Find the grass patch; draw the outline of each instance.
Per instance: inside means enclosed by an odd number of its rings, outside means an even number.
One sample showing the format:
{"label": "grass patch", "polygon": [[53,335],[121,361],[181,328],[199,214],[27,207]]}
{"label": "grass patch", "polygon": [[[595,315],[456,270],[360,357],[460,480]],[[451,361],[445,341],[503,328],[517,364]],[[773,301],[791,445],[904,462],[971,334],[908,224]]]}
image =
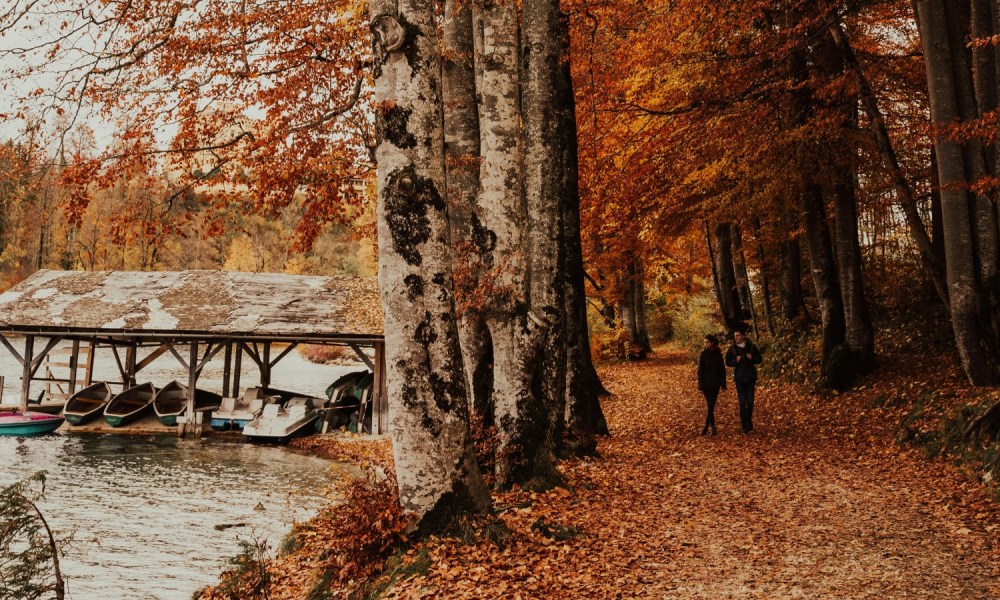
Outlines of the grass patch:
{"label": "grass patch", "polygon": [[386,561],[380,576],[376,579],[361,585],[351,596],[351,600],[376,600],[383,597],[397,582],[416,576],[423,576],[427,574],[433,562],[427,548],[414,552],[405,552],[399,550],[390,556]]}

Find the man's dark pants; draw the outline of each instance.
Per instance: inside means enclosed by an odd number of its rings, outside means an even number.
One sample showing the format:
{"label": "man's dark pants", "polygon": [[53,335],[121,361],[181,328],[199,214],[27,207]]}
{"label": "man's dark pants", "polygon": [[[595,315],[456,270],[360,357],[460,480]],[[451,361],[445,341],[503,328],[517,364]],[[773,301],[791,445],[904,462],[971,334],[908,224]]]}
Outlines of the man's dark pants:
{"label": "man's dark pants", "polygon": [[739,406],[741,425],[744,432],[753,430],[752,417],[754,403],[755,387],[755,383],[735,383]]}

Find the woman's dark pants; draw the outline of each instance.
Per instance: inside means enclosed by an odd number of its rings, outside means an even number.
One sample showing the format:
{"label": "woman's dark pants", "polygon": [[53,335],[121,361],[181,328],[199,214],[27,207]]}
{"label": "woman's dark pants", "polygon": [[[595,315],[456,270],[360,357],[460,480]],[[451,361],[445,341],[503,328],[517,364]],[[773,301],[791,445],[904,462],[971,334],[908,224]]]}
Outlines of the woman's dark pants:
{"label": "woman's dark pants", "polygon": [[710,427],[714,430],[716,428],[715,421],[714,412],[718,396],[720,391],[719,387],[711,387],[703,389],[703,391],[707,404],[707,411],[705,427]]}

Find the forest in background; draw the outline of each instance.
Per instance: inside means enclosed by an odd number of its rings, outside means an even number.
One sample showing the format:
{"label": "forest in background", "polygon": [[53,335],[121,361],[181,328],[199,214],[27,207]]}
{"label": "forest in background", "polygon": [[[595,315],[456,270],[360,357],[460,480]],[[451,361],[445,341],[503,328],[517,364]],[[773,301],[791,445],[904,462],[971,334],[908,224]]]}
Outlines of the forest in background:
{"label": "forest in background", "polygon": [[[372,261],[360,250],[348,264],[327,261],[337,244],[356,244],[378,230],[380,278],[390,358],[390,394],[404,397],[399,457],[433,462],[442,480],[399,485],[411,491],[438,486],[423,499],[443,498],[475,512],[489,505],[472,458],[471,430],[496,426],[497,454],[482,463],[502,487],[539,478],[553,482],[558,453],[591,451],[603,430],[590,347],[597,356],[642,359],[658,334],[694,347],[705,332],[751,324],[775,352],[805,353],[811,379],[821,389],[848,390],[898,348],[935,339],[934,351],[956,358],[973,386],[994,386],[1000,378],[1000,239],[997,215],[1000,8],[986,0],[904,2],[900,0],[699,2],[585,2],[355,4],[341,0],[312,0],[287,11],[270,3],[208,3],[199,10],[169,0],[149,0],[140,11],[129,3],[61,0],[55,14],[21,1],[0,16],[7,81],[53,81],[14,99],[6,119],[35,124],[7,146],[13,190],[4,236],[18,232],[21,276],[35,257],[75,267],[177,268],[204,260],[234,268],[310,272],[327,267],[357,272]],[[116,142],[96,149],[80,125],[88,113],[118,124]],[[417,464],[397,465],[401,476],[431,473]],[[45,218],[58,207],[69,227]],[[374,192],[357,195],[354,181]]]}

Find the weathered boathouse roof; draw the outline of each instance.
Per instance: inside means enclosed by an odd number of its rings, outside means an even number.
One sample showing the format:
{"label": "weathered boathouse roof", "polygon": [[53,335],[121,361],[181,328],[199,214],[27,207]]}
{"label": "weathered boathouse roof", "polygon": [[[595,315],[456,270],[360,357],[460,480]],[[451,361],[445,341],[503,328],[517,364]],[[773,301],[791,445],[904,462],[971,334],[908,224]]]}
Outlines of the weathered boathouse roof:
{"label": "weathered boathouse roof", "polygon": [[375,279],[344,276],[331,277],[201,270],[170,272],[136,272],[114,271],[95,272],[42,270],[0,295],[0,332],[25,334],[94,335],[128,335],[144,337],[175,337],[268,339],[272,340],[370,342],[383,338],[381,306]]}

